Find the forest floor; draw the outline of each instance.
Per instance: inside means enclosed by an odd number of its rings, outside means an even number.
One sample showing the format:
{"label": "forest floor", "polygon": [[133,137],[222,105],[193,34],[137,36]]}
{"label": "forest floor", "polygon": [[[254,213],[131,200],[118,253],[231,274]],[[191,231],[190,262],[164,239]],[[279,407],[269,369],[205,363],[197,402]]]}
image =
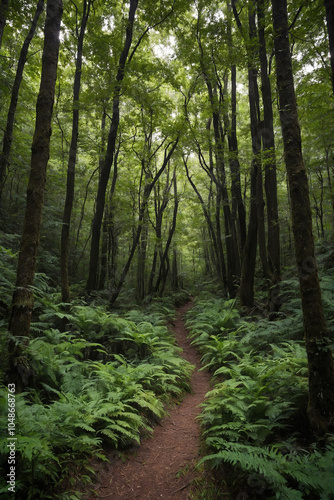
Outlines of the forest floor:
{"label": "forest floor", "polygon": [[201,367],[199,356],[187,337],[188,332],[185,326],[183,317],[193,304],[189,302],[178,309],[177,316],[172,329],[176,338],[178,346],[182,348],[184,358],[195,366],[191,381],[192,392],[184,396],[182,400],[177,402],[168,409],[168,413],[154,429],[152,436],[145,438],[139,447],[131,452],[125,460],[120,458],[111,460],[107,465],[100,466],[98,483],[91,487],[95,492],[85,496],[85,500],[90,500],[98,498],[117,500],[156,500],[160,498],[166,500],[183,500],[194,498],[191,492],[197,489],[199,484],[206,480],[203,471],[195,470],[195,466],[200,457],[200,427],[197,417],[200,413],[199,405],[204,399],[206,394],[210,389],[209,374],[205,371],[198,371]]}

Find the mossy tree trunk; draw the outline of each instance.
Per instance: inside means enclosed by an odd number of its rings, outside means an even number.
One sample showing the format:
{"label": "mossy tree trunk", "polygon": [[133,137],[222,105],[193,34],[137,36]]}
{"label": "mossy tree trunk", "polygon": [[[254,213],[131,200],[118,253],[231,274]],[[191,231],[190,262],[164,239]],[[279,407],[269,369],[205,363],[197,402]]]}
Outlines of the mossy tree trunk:
{"label": "mossy tree trunk", "polygon": [[24,347],[29,342],[30,328],[34,300],[32,287],[36,268],[36,260],[39,243],[46,178],[46,171],[49,155],[52,116],[58,60],[60,23],[63,9],[62,0],[48,0],[44,36],[44,46],[42,60],[42,70],[40,86],[36,108],[36,120],[32,146],[30,174],[28,184],[25,216],[18,263],[17,278],[12,300],[12,305],[9,329],[11,336],[9,342],[9,365],[8,376],[20,389],[29,382],[30,371],[24,355]]}
{"label": "mossy tree trunk", "polygon": [[310,204],[308,180],[302,154],[300,128],[297,110],[289,42],[287,7],[286,0],[272,0],[277,84],[279,95],[280,115],[284,147],[285,159],[291,202],[292,225],[294,237],[296,259],[299,272],[299,279],[303,313],[305,341],[308,359],[309,377],[309,393],[308,414],[311,426],[315,435],[322,436],[330,429],[334,427],[334,375],[332,354],[326,339],[327,333],[322,304],[321,295],[314,250],[314,243],[312,229],[312,217]]}

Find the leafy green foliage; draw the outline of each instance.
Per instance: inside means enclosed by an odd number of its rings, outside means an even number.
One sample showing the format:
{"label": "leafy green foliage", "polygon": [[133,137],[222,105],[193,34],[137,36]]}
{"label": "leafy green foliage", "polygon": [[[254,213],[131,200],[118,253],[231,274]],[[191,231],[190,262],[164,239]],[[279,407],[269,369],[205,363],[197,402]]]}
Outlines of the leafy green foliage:
{"label": "leafy green foliage", "polygon": [[[57,296],[50,294],[42,279],[39,284],[37,301],[39,314],[33,325],[34,338],[30,342],[26,352],[34,375],[34,387],[16,397],[17,424],[16,428],[18,464],[17,491],[28,498],[48,497],[54,489],[70,471],[71,464],[80,463],[84,470],[89,471],[88,458],[92,456],[104,459],[103,447],[123,448],[140,442],[142,434],[151,431],[153,423],[164,415],[163,402],[170,394],[178,395],[184,390],[189,390],[189,378],[193,367],[182,358],[165,324],[166,309],[159,314],[158,309],[146,315],[143,311],[130,311],[120,316],[108,312],[101,306],[75,305],[69,314],[62,311],[62,305],[51,301]],[[7,393],[3,385],[0,390],[1,400],[1,427],[6,428],[5,422]],[[60,321],[66,321],[69,331],[63,332],[51,326]],[[7,458],[4,435],[2,443],[1,464],[5,465]],[[1,493],[7,491],[5,483],[0,485]]]}
{"label": "leafy green foliage", "polygon": [[11,248],[13,244],[14,236],[10,237],[2,232],[0,232],[0,288],[1,306],[0,312],[1,316],[5,315],[6,309],[10,306],[13,287],[16,277],[16,270],[15,268],[17,255],[13,251]]}
{"label": "leafy green foliage", "polygon": [[[202,354],[202,360],[213,373],[215,384],[202,405],[201,423],[208,453],[201,461],[230,472],[219,474],[226,478],[230,494],[236,496],[244,491],[257,498],[301,499],[306,498],[333,498],[334,490],[332,481],[334,445],[330,440],[326,449],[319,450],[307,443],[309,429],[306,414],[306,407],[308,399],[308,376],[306,353],[303,341],[299,340],[301,325],[290,312],[295,312],[294,306],[300,307],[296,284],[291,279],[281,286],[289,300],[284,305],[284,313],[279,320],[270,322],[266,319],[248,322],[240,318],[233,301],[225,302],[216,298],[201,300],[187,314],[187,321],[194,344],[198,346]],[[331,293],[325,289],[324,296]]]}
{"label": "leafy green foliage", "polygon": [[186,322],[191,332],[193,343],[203,354],[202,360],[204,367],[212,370],[221,366],[222,362],[231,357],[233,359],[237,356],[236,352],[240,338],[241,332],[246,332],[246,325],[240,319],[238,310],[234,308],[235,300],[226,301],[214,298],[199,301],[195,305],[188,313]]}
{"label": "leafy green foliage", "polygon": [[330,444],[321,452],[317,451],[309,452],[302,450],[297,454],[295,450],[288,452],[275,447],[263,447],[251,446],[240,443],[228,442],[220,440],[220,452],[204,457],[204,461],[210,461],[213,466],[218,466],[224,462],[230,463],[243,472],[239,476],[239,482],[249,472],[248,485],[257,498],[277,498],[285,500],[309,498],[316,493],[316,498],[329,499],[333,498],[333,484],[332,479],[334,471],[334,443]]}

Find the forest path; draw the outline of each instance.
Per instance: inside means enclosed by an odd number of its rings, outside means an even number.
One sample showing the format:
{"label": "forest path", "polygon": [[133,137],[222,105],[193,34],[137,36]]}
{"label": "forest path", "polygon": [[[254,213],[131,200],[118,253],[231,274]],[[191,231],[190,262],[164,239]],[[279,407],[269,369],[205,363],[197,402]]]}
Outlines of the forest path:
{"label": "forest path", "polygon": [[170,408],[168,413],[154,429],[153,436],[144,440],[136,452],[124,463],[120,459],[111,464],[100,474],[100,484],[95,486],[96,495],[85,497],[91,499],[102,498],[112,500],[183,500],[190,499],[189,493],[190,485],[198,475],[194,468],[200,456],[200,429],[197,417],[200,413],[199,405],[204,400],[205,394],[210,390],[209,373],[199,370],[201,366],[199,356],[187,337],[187,330],[184,323],[183,316],[193,305],[189,302],[178,309],[176,319],[173,325],[173,330],[178,346],[183,349],[182,356],[195,367],[191,380],[192,394],[186,394],[181,402]]}

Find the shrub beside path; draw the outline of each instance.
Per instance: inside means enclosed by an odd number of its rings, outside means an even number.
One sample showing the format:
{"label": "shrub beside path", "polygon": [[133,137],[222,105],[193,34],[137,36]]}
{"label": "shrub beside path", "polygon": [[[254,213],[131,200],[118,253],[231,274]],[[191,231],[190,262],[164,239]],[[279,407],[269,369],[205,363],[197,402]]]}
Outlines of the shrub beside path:
{"label": "shrub beside path", "polygon": [[183,357],[195,366],[191,381],[192,393],[186,394],[181,402],[173,406],[159,424],[154,429],[153,436],[144,440],[136,452],[127,460],[123,462],[119,459],[107,466],[100,474],[100,483],[94,487],[96,494],[85,498],[90,499],[102,498],[112,500],[156,500],[160,499],[183,500],[190,499],[189,492],[192,484],[199,474],[194,468],[200,456],[200,429],[197,417],[200,413],[199,405],[204,399],[206,393],[210,390],[209,375],[206,371],[200,371],[200,358],[187,336],[187,330],[184,323],[183,317],[193,304],[189,302],[178,309],[173,328],[177,343],[183,350]]}

